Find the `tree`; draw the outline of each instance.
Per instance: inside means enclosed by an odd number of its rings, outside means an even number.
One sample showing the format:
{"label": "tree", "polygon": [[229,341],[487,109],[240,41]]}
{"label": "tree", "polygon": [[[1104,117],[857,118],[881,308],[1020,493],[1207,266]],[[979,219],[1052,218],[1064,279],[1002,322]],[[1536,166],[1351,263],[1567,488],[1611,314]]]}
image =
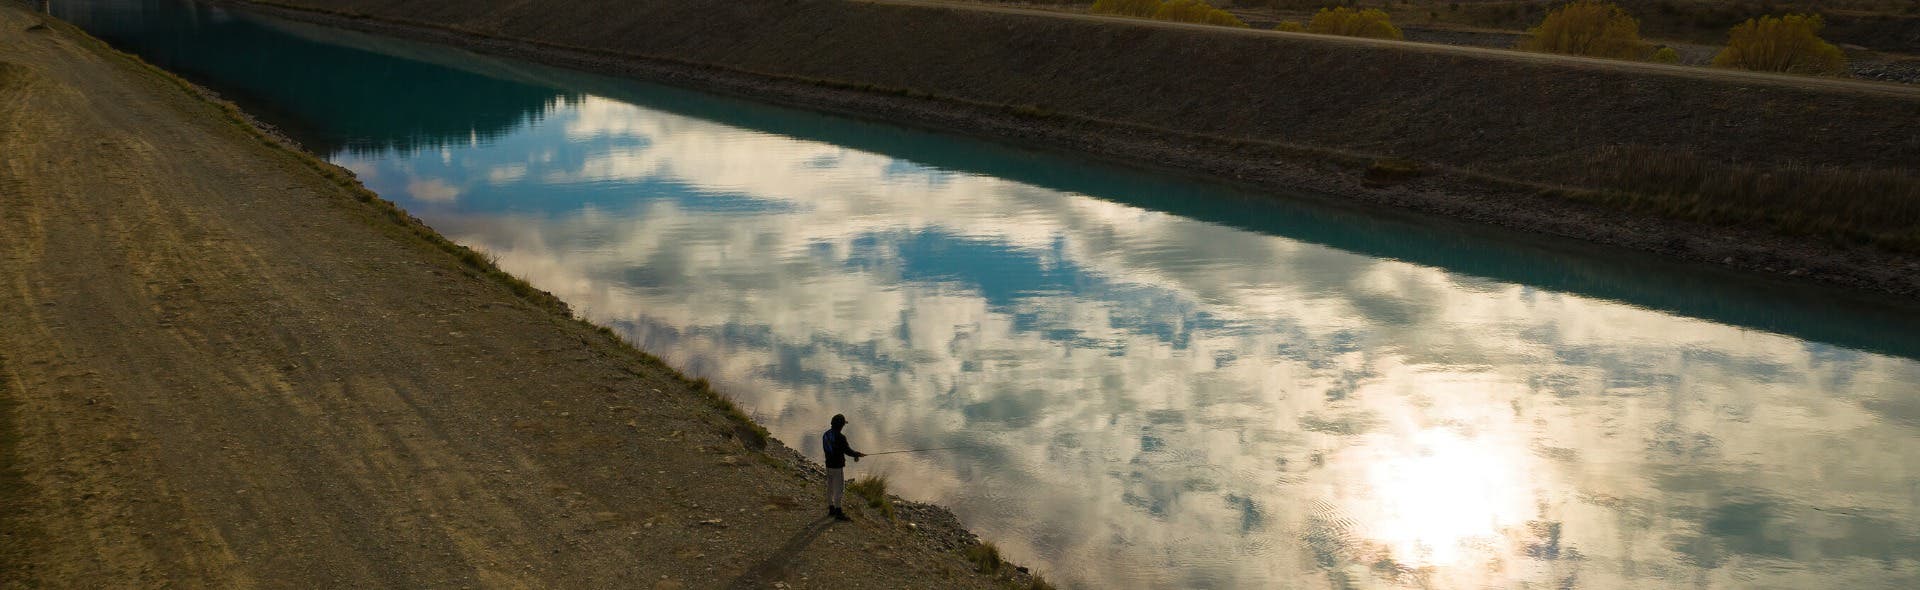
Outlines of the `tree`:
{"label": "tree", "polygon": [[1389,14],[1379,9],[1356,10],[1349,8],[1341,8],[1323,9],[1316,13],[1306,25],[1305,30],[1310,33],[1385,39],[1403,39],[1402,32],[1392,24]]}
{"label": "tree", "polygon": [[1152,16],[1158,20],[1207,24],[1223,26],[1246,27],[1247,25],[1237,17],[1223,10],[1217,9],[1203,0],[1172,0],[1162,5]]}
{"label": "tree", "polygon": [[1677,64],[1679,61],[1679,56],[1676,50],[1671,47],[1662,46],[1655,50],[1649,59],[1653,62],[1665,64]]}
{"label": "tree", "polygon": [[1117,15],[1150,18],[1163,6],[1160,0],[1097,0],[1091,8],[1091,12]]}
{"label": "tree", "polygon": [[1819,38],[1817,34],[1825,23],[1819,15],[1789,15],[1780,17],[1766,16],[1741,23],[1731,29],[1728,46],[1711,61],[1714,66],[1762,71],[1814,74],[1839,74],[1845,72],[1845,57],[1837,47]]}
{"label": "tree", "polygon": [[1615,4],[1593,0],[1578,0],[1547,14],[1539,26],[1529,29],[1529,38],[1521,42],[1519,48],[1526,50],[1621,59],[1637,59],[1647,51],[1646,44],[1641,41],[1638,34],[1638,22]]}

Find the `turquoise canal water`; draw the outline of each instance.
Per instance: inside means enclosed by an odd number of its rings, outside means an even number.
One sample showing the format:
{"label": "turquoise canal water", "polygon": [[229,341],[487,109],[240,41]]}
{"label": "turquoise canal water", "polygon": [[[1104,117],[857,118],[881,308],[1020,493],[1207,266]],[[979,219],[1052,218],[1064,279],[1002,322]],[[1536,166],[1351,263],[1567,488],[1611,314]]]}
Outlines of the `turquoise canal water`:
{"label": "turquoise canal water", "polygon": [[873,457],[853,471],[886,474],[904,497],[942,503],[1016,559],[1075,587],[1920,588],[1920,324],[1914,309],[1569,244],[1342,209],[1307,196],[1260,196],[1090,161],[271,20],[187,2],[112,2],[55,2],[54,10],[123,48],[211,86],[358,175],[369,187],[686,371],[714,379],[784,440],[815,457],[829,415],[848,414],[852,442],[868,451],[964,445],[961,450]]}

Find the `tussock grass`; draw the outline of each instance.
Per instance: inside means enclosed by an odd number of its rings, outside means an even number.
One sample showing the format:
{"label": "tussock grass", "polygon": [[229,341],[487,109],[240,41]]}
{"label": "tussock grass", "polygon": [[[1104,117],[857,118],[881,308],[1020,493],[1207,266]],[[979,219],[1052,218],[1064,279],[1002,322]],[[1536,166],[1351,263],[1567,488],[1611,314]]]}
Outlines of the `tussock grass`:
{"label": "tussock grass", "polygon": [[728,423],[732,435],[741,440],[744,445],[755,450],[765,449],[772,437],[768,430],[756,422],[730,398],[717,391],[706,378],[698,378],[687,382],[691,388],[703,396],[711,407],[717,411]]}
{"label": "tussock grass", "polygon": [[965,555],[968,560],[974,564],[978,572],[990,575],[997,575],[1008,565],[1003,559],[996,545],[989,541],[982,541],[981,543],[968,549]]}
{"label": "tussock grass", "polygon": [[877,509],[886,520],[891,521],[895,520],[897,515],[896,509],[888,493],[888,482],[885,475],[875,475],[853,480],[847,485],[848,490],[865,498],[869,508]]}

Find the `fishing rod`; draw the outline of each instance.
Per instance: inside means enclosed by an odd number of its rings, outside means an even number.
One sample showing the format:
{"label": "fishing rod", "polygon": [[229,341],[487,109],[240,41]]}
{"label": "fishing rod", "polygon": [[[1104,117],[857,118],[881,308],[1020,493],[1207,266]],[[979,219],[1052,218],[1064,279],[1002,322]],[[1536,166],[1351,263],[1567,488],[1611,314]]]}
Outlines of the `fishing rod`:
{"label": "fishing rod", "polygon": [[969,445],[963,445],[961,446],[930,448],[900,450],[870,453],[866,453],[865,456],[873,456],[890,454],[923,452],[934,451],[959,449],[972,447]]}

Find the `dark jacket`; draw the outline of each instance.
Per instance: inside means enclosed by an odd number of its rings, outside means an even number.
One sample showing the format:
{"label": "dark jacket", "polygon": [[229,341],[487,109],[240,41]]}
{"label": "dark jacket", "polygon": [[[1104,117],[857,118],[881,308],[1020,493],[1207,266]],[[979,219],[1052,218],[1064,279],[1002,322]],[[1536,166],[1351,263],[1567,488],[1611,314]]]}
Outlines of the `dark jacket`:
{"label": "dark jacket", "polygon": [[826,459],[826,468],[843,468],[846,461],[845,456],[861,457],[865,455],[850,447],[842,433],[837,429],[830,429],[823,434],[822,441]]}

